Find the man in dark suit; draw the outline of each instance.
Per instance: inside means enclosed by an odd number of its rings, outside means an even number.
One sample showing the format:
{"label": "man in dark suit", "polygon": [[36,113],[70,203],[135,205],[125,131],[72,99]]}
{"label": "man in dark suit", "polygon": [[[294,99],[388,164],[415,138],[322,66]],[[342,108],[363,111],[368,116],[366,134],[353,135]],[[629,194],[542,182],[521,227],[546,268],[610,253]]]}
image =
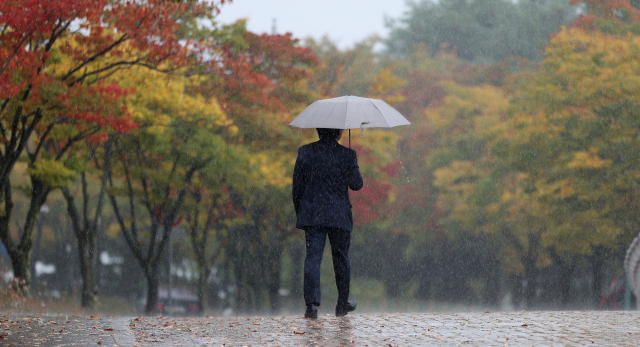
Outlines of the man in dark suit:
{"label": "man in dark suit", "polygon": [[304,318],[317,318],[317,309],[320,304],[320,267],[327,235],[330,242],[337,288],[339,296],[335,312],[336,316],[343,316],[356,308],[356,300],[348,300],[350,279],[350,263],[348,255],[353,221],[348,192],[349,188],[356,191],[363,187],[363,180],[358,167],[356,151],[338,144],[343,130],[318,128],[319,141],[300,147],[293,174],[293,200],[297,218],[296,228],[305,230],[306,248],[306,256],[304,268],[304,297],[307,307]]}

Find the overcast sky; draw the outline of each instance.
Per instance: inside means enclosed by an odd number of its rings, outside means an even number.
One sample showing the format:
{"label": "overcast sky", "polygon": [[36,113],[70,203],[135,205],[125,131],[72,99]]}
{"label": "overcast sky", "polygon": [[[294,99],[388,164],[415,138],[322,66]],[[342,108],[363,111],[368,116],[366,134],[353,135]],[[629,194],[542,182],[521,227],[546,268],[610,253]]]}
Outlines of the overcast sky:
{"label": "overcast sky", "polygon": [[223,23],[230,23],[242,18],[248,19],[247,25],[249,30],[258,33],[266,32],[271,33],[275,18],[277,33],[291,32],[295,38],[303,39],[310,36],[317,39],[326,35],[341,48],[353,47],[355,43],[361,41],[373,33],[383,37],[389,32],[384,24],[384,17],[398,18],[406,11],[407,7],[404,0],[234,0],[231,4],[223,5],[218,20]]}

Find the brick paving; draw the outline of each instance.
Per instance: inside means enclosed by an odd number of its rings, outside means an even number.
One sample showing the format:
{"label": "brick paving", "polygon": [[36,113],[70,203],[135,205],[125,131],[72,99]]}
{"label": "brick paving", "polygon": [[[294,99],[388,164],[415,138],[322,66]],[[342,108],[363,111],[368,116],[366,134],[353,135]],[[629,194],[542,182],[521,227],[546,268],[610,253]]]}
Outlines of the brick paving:
{"label": "brick paving", "polygon": [[229,318],[211,317],[185,318],[181,317],[145,317],[41,316],[0,313],[0,345],[15,346],[96,346],[271,346],[640,346],[640,311],[534,311],[530,312],[351,314],[338,318],[332,315],[321,315],[314,321],[297,316],[233,317]]}

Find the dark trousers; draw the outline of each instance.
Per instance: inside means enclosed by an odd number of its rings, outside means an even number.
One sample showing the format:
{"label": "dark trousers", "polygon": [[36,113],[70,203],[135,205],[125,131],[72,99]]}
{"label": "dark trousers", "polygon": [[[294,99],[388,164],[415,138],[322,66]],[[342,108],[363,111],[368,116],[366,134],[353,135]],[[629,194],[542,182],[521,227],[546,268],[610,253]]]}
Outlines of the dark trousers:
{"label": "dark trousers", "polygon": [[344,305],[348,304],[350,277],[350,263],[348,255],[349,252],[351,232],[339,229],[319,227],[310,227],[305,230],[306,248],[306,255],[304,269],[304,297],[306,305],[313,304],[320,305],[321,301],[320,278],[320,271],[322,258],[327,236],[328,235],[332,253],[333,264],[338,294],[338,304]]}

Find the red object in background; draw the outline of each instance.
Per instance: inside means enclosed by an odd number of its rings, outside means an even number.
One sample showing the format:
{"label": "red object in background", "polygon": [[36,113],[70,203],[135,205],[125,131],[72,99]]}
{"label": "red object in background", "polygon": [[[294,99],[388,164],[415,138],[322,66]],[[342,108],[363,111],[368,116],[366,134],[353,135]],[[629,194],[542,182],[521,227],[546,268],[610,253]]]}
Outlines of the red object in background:
{"label": "red object in background", "polygon": [[622,310],[624,306],[624,297],[626,289],[623,277],[618,277],[613,280],[607,293],[601,300],[599,304],[599,308],[605,310]]}
{"label": "red object in background", "polygon": [[[164,220],[166,216],[164,213],[160,213],[160,211],[158,205],[155,209],[155,218],[159,221],[162,226],[164,226]],[[172,226],[174,227],[178,225],[182,222],[183,218],[184,217],[180,216],[173,222]]]}

